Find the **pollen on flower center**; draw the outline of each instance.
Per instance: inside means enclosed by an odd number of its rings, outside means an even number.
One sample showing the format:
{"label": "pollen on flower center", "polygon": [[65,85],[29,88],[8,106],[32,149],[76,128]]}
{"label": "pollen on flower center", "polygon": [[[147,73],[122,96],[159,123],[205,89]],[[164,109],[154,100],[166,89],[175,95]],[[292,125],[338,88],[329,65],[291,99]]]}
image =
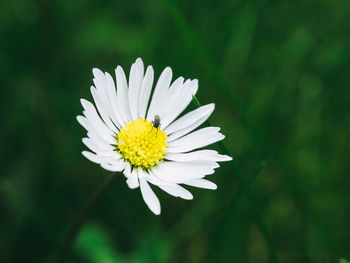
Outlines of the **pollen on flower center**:
{"label": "pollen on flower center", "polygon": [[117,149],[121,154],[125,160],[129,162],[133,167],[139,167],[145,169],[153,167],[159,164],[159,162],[163,160],[163,158],[167,151],[167,145],[166,141],[167,137],[165,132],[152,126],[152,122],[144,119],[139,118],[131,122],[129,122],[122,128],[117,136]]}

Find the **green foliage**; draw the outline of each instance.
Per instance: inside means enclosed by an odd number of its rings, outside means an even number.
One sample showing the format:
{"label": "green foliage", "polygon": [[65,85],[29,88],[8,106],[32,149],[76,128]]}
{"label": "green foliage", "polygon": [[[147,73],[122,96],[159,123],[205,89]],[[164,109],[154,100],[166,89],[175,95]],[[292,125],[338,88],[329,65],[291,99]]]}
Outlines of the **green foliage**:
{"label": "green foliage", "polygon": [[169,241],[165,239],[166,237],[154,232],[148,235],[140,241],[138,246],[130,256],[118,254],[118,250],[113,248],[112,238],[103,228],[92,225],[87,225],[82,232],[79,237],[76,244],[76,252],[86,262],[97,263],[101,262],[106,263],[121,263],[128,262],[133,263],[146,262],[164,262],[168,261],[170,253]]}
{"label": "green foliage", "polygon": [[[302,1],[187,1],[183,0],[143,1],[74,1],[62,0],[44,1],[0,0],[0,67],[2,92],[0,142],[1,146],[0,191],[0,262],[52,262],[78,212],[108,173],[79,154],[84,148],[81,139],[85,133],[74,118],[82,112],[79,98],[92,99],[88,88],[93,84],[91,69],[97,67],[112,73],[118,64],[127,71],[136,57],[142,57],[146,65],[152,64],[157,78],[165,66],[171,66],[175,77],[199,78],[198,98],[201,104],[216,103],[216,109],[209,122],[221,128],[226,137],[225,142],[239,167],[225,162],[210,178],[219,185],[216,191],[190,189],[194,195],[193,202],[170,197],[155,188],[162,205],[162,214],[157,218],[147,208],[138,189],[129,190],[122,175],[118,177],[95,206],[67,262],[114,262],[338,262],[340,257],[349,258],[350,230],[349,132],[350,128],[349,91],[350,62],[349,0],[325,1],[306,0]],[[244,177],[237,177],[239,169]]]}

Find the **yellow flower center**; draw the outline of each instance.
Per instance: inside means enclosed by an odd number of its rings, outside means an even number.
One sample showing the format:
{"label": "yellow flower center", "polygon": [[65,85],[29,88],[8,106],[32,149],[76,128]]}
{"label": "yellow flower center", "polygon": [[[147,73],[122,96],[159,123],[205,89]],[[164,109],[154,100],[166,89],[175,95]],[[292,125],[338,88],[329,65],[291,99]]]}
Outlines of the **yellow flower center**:
{"label": "yellow flower center", "polygon": [[147,169],[155,166],[159,164],[159,162],[163,160],[163,158],[167,151],[167,142],[166,144],[167,137],[165,132],[152,126],[152,122],[144,119],[139,118],[131,122],[129,122],[122,128],[117,136],[117,149],[121,154],[125,160],[129,162],[133,167],[139,167],[143,169]]}

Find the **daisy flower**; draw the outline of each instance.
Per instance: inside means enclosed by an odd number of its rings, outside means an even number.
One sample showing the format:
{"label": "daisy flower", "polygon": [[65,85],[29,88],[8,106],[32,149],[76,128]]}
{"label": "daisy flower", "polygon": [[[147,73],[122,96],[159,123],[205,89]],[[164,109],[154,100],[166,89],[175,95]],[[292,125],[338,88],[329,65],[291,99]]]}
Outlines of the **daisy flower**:
{"label": "daisy flower", "polygon": [[91,150],[81,152],[85,157],[108,171],[121,172],[125,175],[128,187],[132,189],[140,187],[142,196],[146,204],[154,214],[159,215],[161,210],[160,203],[149,184],[156,186],[173,196],[189,200],[193,198],[192,194],[181,185],[185,185],[207,189],[214,189],[218,187],[212,182],[203,178],[207,175],[213,174],[215,168],[219,167],[218,162],[232,160],[229,156],[218,154],[215,150],[199,149],[224,139],[224,135],[219,132],[221,128],[215,127],[207,127],[194,131],[198,127],[205,122],[214,110],[214,104],[208,104],[179,117],[189,104],[196,93],[198,88],[198,80],[185,80],[182,76],[172,82],[172,71],[169,66],[163,70],[152,93],[154,74],[152,66],[148,66],[145,73],[142,61],[139,57],[131,67],[128,81],[122,68],[118,66],[115,71],[116,80],[108,73],[104,73],[98,69],[93,69],[94,84],[91,88],[91,92],[95,105],[85,99],[81,99],[84,116],[77,116],[77,120],[87,131],[87,137],[83,139],[83,143]]}

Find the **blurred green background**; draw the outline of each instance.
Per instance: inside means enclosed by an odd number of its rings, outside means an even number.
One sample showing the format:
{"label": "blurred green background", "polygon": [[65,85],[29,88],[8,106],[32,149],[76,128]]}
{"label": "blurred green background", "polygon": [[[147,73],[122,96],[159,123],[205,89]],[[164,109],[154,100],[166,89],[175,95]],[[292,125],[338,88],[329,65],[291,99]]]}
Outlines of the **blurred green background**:
{"label": "blurred green background", "polygon": [[91,68],[96,67],[112,73],[118,64],[127,71],[137,57],[142,57],[146,65],[153,65],[157,78],[165,66],[172,66],[174,77],[199,78],[198,97],[202,104],[216,102],[216,109],[210,120],[213,125],[221,126],[226,137],[224,141],[251,185],[243,188],[230,163],[224,163],[210,178],[219,185],[216,191],[190,189],[194,194],[194,201],[176,199],[155,188],[162,205],[162,215],[154,216],[144,204],[139,190],[129,190],[123,176],[118,176],[94,207],[67,261],[72,263],[169,262],[338,262],[340,258],[350,258],[350,183],[349,179],[350,115],[349,107],[350,45],[350,2],[346,0],[269,1],[265,0],[136,1],[0,0],[1,135],[0,196],[0,262],[52,262],[78,212],[109,173],[82,157],[84,130],[74,118],[82,112],[79,98],[92,99],[88,88],[93,84]]}

